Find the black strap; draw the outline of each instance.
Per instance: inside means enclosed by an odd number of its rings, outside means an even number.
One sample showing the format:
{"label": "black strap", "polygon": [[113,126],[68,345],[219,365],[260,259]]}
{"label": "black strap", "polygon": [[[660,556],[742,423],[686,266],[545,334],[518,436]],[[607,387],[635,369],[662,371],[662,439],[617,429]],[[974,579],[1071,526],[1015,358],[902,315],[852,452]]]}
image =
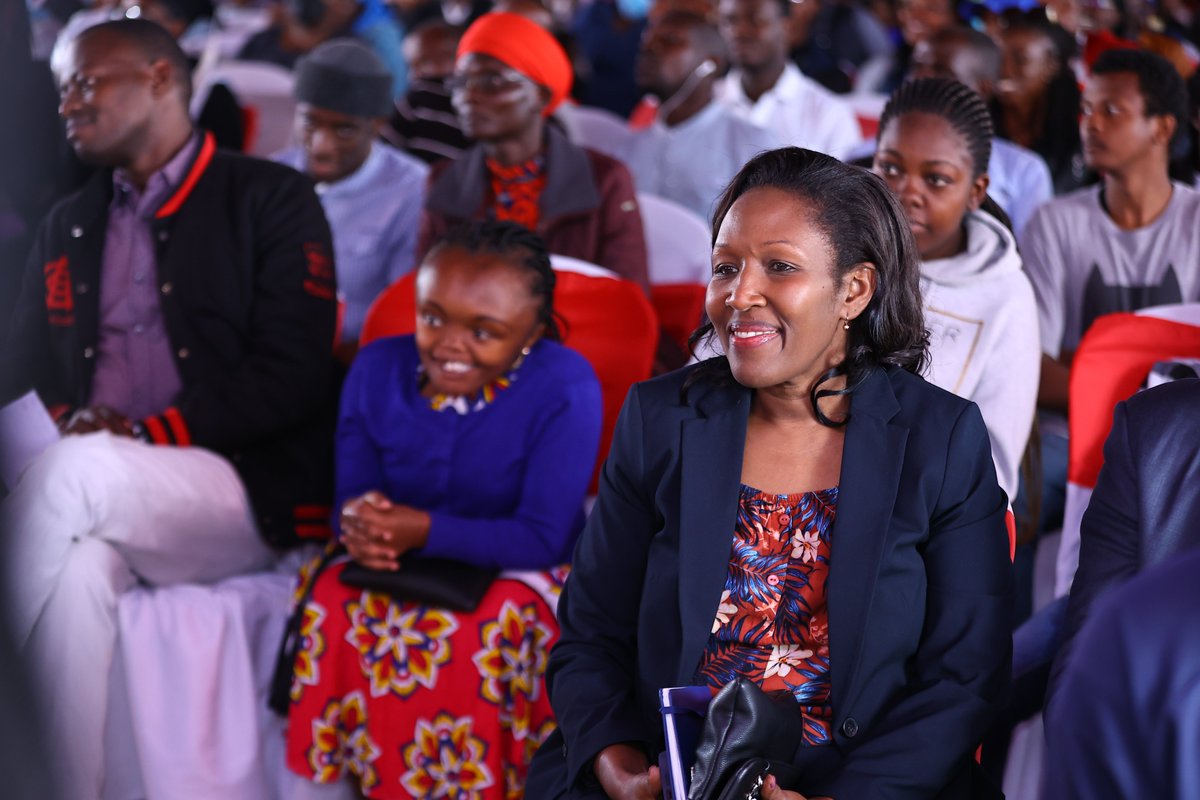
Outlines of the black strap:
{"label": "black strap", "polygon": [[295,662],[303,640],[301,633],[305,610],[311,598],[312,592],[318,578],[335,559],[346,552],[340,544],[331,542],[308,577],[307,583],[287,622],[277,655],[268,698],[268,706],[279,715],[287,716],[291,701],[291,686]]}

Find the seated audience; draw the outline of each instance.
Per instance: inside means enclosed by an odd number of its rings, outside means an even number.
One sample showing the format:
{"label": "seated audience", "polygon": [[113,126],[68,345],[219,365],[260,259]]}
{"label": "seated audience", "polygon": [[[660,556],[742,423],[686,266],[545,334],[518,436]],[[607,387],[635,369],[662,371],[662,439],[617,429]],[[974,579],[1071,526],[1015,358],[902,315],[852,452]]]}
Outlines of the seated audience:
{"label": "seated audience", "polygon": [[58,203],[41,227],[0,364],[0,403],[32,387],[57,418],[65,436],[30,464],[5,503],[16,642],[46,682],[46,728],[60,755],[55,767],[71,800],[96,800],[103,787],[108,678],[117,642],[117,602],[135,583],[164,584],[212,580],[266,566],[329,501],[333,338],[336,316],[334,265],[328,226],[309,182],[290,168],[217,150],[211,136],[196,132],[188,115],[190,76],[186,58],[168,32],[146,20],[123,20],[90,27],[67,47],[57,75],[68,139],[81,158],[100,167],[87,187]]}
{"label": "seated audience", "polygon": [[967,797],[970,793],[976,744],[1003,702],[1009,671],[1010,569],[1004,525],[1006,500],[996,483],[984,424],[974,404],[917,378],[926,358],[927,336],[920,302],[918,259],[902,208],[878,177],[818,153],[788,147],[757,156],[734,178],[715,211],[707,335],[719,337],[727,355],[636,386],[627,400],[559,609],[561,637],[551,655],[547,681],[559,728],[537,752],[527,786],[528,797],[657,798],[663,780],[655,761],[664,747],[659,688],[693,683],[716,691],[738,676],[778,694],[796,714],[795,782],[768,777],[764,789],[771,798]]}
{"label": "seated audience", "polygon": [[404,26],[385,0],[296,0],[290,3],[280,3],[270,7],[274,24],[269,28],[254,35],[247,41],[238,55],[241,59],[266,61],[279,64],[290,69],[298,58],[324,42],[334,38],[354,36],[370,46],[387,66],[392,76],[392,92],[394,97],[402,96],[407,85],[407,68],[402,51]]}
{"label": "seated audience", "polygon": [[1012,234],[994,214],[1003,215],[987,196],[992,127],[988,110],[981,97],[960,82],[946,78],[921,78],[906,82],[893,94],[882,115],[879,144],[873,170],[887,182],[902,204],[921,256],[921,294],[931,338],[929,366],[924,376],[936,385],[977,403],[987,427],[999,484],[1010,499],[1016,496],[1020,466],[1034,420],[1040,352],[1037,330],[1037,307]]}
{"label": "seated audience", "polygon": [[[995,41],[985,34],[964,26],[945,28],[917,45],[912,56],[912,77],[942,77],[953,78],[976,91],[989,106],[994,100],[996,87],[1000,74],[1001,52]],[[1052,178],[1044,159],[1033,151],[998,136],[992,139],[991,157],[988,163],[988,195],[1005,211],[1012,223],[1013,231],[1019,236],[1034,210],[1054,196]]]}
{"label": "seated audience", "polygon": [[1072,354],[1092,322],[1101,315],[1156,305],[1200,301],[1200,192],[1170,180],[1167,166],[1172,142],[1185,125],[1186,95],[1182,79],[1169,63],[1151,54],[1128,49],[1106,52],[1096,63],[1083,96],[1079,127],[1088,166],[1103,175],[1103,183],[1044,204],[1032,217],[1021,239],[1022,255],[1038,301],[1040,337],[1043,353],[1038,402],[1045,413],[1042,421],[1043,463],[1048,484],[1043,496],[1058,495],[1065,484],[1068,387]]}
{"label": "seated audience", "polygon": [[1034,19],[1015,19],[1000,34],[1002,61],[993,110],[998,135],[1036,152],[1045,160],[1051,172],[1056,194],[1065,194],[1094,181],[1086,166],[1079,139],[1078,112],[1080,94],[1075,75],[1069,64],[1069,54],[1063,51],[1064,40],[1048,22]]}
{"label": "seated audience", "polygon": [[841,99],[801,72],[788,56],[788,17],[792,0],[722,0],[719,6],[720,29],[733,67],[717,86],[717,94],[721,102],[740,116],[777,135],[784,144],[811,149],[841,158],[851,151],[862,139],[861,129],[852,109]]}
{"label": "seated audience", "polygon": [[[1170,180],[1167,168],[1171,143],[1181,126],[1185,105],[1183,81],[1167,61],[1149,53],[1115,49],[1099,57],[1084,93],[1080,126],[1087,164],[1105,177],[1102,184],[1049,202],[1036,211],[1021,239],[1022,255],[1037,298],[1042,356],[1038,401],[1040,410],[1043,526],[1062,512],[1067,480],[1067,409],[1072,357],[1081,339],[1097,316],[1156,305],[1200,301],[1200,227],[1200,192]],[[1015,633],[1017,677],[1024,686],[1045,685],[1060,639],[1067,599],[1062,596],[1026,621]],[[1058,582],[1074,572],[1079,556],[1079,531],[1067,528],[1059,545]],[[1033,689],[1033,708],[1024,705],[1024,713],[1037,709],[1044,691]]]}
{"label": "seated audience", "polygon": [[391,106],[391,76],[385,66],[367,46],[350,39],[335,39],[320,45],[297,63],[295,91],[295,138],[299,146],[275,155],[275,159],[307,174],[313,179],[332,231],[339,291],[344,305],[339,353],[347,363],[353,353],[368,307],[384,289],[415,266],[415,249],[428,169],[424,164],[377,140]]}
{"label": "seated audience", "polygon": [[592,0],[592,2],[581,3],[572,27],[572,34],[580,54],[591,67],[578,98],[582,104],[607,110],[626,118],[637,103],[639,96],[634,69],[637,53],[646,24],[646,19],[654,0]]}
{"label": "seated audience", "polygon": [[[32,33],[28,10],[24,4],[14,4],[0,9],[0,73],[9,77],[0,82],[0,107],[19,110],[20,124],[0,125],[0,320],[10,320],[23,278],[23,266],[34,241],[36,227],[54,202],[65,193],[69,180],[66,159],[62,158],[66,145],[57,111],[58,99],[54,77],[46,63],[35,58],[32,49]],[[5,323],[0,323],[0,338],[4,332]]]}
{"label": "seated audience", "polygon": [[715,99],[715,85],[727,64],[724,45],[715,26],[691,12],[667,11],[650,22],[638,58],[637,74],[641,88],[656,96],[660,102],[655,120],[649,127],[636,131],[630,139],[626,162],[636,177],[638,190],[674,200],[707,219],[723,188],[747,160],[759,152],[782,145],[782,138],[744,119]]}
{"label": "seated audience", "polygon": [[455,74],[451,80],[453,100],[466,134],[478,142],[455,161],[433,166],[417,252],[422,255],[450,228],[465,220],[488,218],[514,221],[538,233],[552,253],[570,256],[597,264],[648,288],[644,233],[631,176],[625,166],[611,157],[573,145],[558,128],[546,124],[546,119],[567,96],[571,82],[571,68],[565,52],[550,33],[520,14],[494,12],[481,17],[465,32],[459,45]]}
{"label": "seated audience", "polygon": [[900,44],[893,56],[892,65],[881,86],[860,88],[860,90],[871,89],[890,93],[905,79],[911,70],[911,58],[916,46],[940,30],[961,24],[954,0],[896,0],[895,7],[896,20],[900,37]]}
{"label": "seated audience", "polygon": [[1200,761],[1196,757],[1200,734],[1200,622],[1200,549],[1192,546],[1099,599],[1063,672],[1061,690],[1045,716],[1046,751],[1042,796],[1048,800],[1092,800],[1099,797],[1191,798],[1200,796]]}
{"label": "seated audience", "polygon": [[[788,3],[786,22],[790,58],[804,74],[832,91],[844,94],[856,88],[856,83],[862,75],[861,68],[874,61],[887,61],[896,48],[888,32],[878,19],[866,9],[865,4],[832,0],[806,0],[801,3]],[[870,91],[874,87],[862,86],[862,91]]]}
{"label": "seated audience", "polygon": [[[1071,643],[1092,613],[1091,608],[1102,596],[1147,568],[1178,557],[1182,552],[1200,545],[1200,379],[1183,379],[1140,392],[1117,406],[1104,451],[1104,463],[1081,523],[1079,565],[1068,600],[1061,647],[1053,667],[1057,677],[1071,660]],[[1047,698],[1051,709],[1057,699]]]}
{"label": "seated audience", "polygon": [[[558,21],[548,5],[541,0],[493,0],[490,11],[516,14],[525,17],[553,35],[558,31]],[[562,40],[558,40],[565,50],[567,49]]]}
{"label": "seated audience", "polygon": [[348,561],[378,570],[405,570],[413,557],[436,557],[496,569],[548,570],[567,561],[583,521],[583,502],[597,454],[601,417],[600,385],[584,358],[561,344],[552,304],[555,278],[546,250],[535,235],[513,222],[486,221],[455,229],[433,247],[420,266],[416,283],[416,334],[375,341],[362,350],[352,366],[343,391],[336,445],[338,536],[349,555],[317,575],[305,610],[304,647],[294,665],[286,758],[290,769],[318,784],[339,784],[340,790],[320,797],[519,797],[532,752],[555,726],[542,680],[548,652],[558,633],[553,611],[535,586],[560,586],[562,573],[498,577],[474,611],[454,611],[345,585],[338,580]]}
{"label": "seated audience", "polygon": [[388,126],[381,131],[382,137],[394,146],[430,164],[445,159],[455,159],[470,143],[463,133],[452,103],[447,79],[453,74],[456,52],[462,29],[448,24],[437,18],[420,24],[404,39],[404,54],[408,64],[409,83],[406,93],[395,101],[395,107]]}

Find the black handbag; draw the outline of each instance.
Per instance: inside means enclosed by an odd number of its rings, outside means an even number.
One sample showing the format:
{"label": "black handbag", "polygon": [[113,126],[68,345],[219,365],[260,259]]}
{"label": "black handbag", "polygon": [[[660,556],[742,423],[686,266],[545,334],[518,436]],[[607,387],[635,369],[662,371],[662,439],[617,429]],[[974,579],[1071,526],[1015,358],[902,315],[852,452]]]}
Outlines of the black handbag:
{"label": "black handbag", "polygon": [[469,612],[476,609],[500,571],[446,559],[410,557],[402,560],[399,570],[374,570],[355,562],[345,565],[339,576],[340,582],[353,587],[382,592],[402,600],[408,600],[461,612]]}
{"label": "black handbag", "polygon": [[[788,767],[802,741],[802,718],[791,696],[778,703],[753,682],[743,678],[738,678],[723,687],[710,703],[697,749],[687,800],[725,800],[724,790],[731,786],[734,777],[739,776],[738,791],[748,791],[754,780],[753,771],[746,763],[753,761],[779,762],[780,772]],[[781,786],[788,787],[798,776],[776,774]]]}
{"label": "black handbag", "polygon": [[785,788],[797,786],[799,782],[799,770],[794,765],[782,762],[773,761],[763,758],[753,758],[744,762],[729,779],[720,795],[718,800],[760,800],[762,787],[768,775],[773,775],[780,786]]}

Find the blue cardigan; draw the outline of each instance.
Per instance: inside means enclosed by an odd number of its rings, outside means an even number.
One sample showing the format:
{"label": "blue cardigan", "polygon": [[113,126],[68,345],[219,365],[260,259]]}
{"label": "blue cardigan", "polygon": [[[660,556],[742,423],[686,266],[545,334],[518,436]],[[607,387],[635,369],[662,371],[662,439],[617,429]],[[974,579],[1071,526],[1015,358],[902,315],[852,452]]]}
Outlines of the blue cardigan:
{"label": "blue cardigan", "polygon": [[462,416],[452,410],[434,411],[418,389],[417,373],[419,360],[412,335],[378,340],[358,353],[344,385],[336,436],[336,511],[348,498],[378,489],[393,501],[431,512],[432,526],[423,555],[450,558],[486,567],[525,569],[545,568],[567,561],[583,522],[583,502],[596,458],[602,418],[600,386],[588,362],[580,355],[554,342],[540,341],[522,364],[512,385],[485,408]]}
{"label": "blue cardigan", "polygon": [[[846,430],[827,587],[834,728],[832,745],[799,748],[793,760],[804,772],[803,793],[845,800],[888,798],[920,800],[969,796],[974,749],[1003,706],[1011,664],[1011,570],[1004,519],[1007,500],[997,484],[986,431],[977,407],[904,371],[879,368],[854,391]],[[638,742],[652,758],[663,748],[657,689],[696,683],[696,673],[723,590],[730,558],[751,392],[741,386],[694,385],[685,402],[679,397],[685,369],[635,386],[625,404],[601,479],[599,496],[575,553],[574,567],[559,605],[561,636],[550,658],[547,680],[559,727],[539,749],[525,787],[529,799],[602,797],[590,766],[602,748],[617,742]]]}

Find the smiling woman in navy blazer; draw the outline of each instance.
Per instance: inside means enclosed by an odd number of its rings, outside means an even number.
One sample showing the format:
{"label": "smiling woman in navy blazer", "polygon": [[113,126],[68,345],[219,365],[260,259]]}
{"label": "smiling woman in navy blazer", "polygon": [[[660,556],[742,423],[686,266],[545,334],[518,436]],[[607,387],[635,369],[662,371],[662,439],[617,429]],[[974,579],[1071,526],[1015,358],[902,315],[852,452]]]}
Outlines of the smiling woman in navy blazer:
{"label": "smiling woman in navy blazer", "polygon": [[1004,522],[1006,500],[997,485],[985,426],[976,407],[917,378],[926,358],[915,245],[902,209],[877,177],[817,153],[788,148],[761,154],[745,166],[718,203],[707,311],[726,356],[635,386],[622,412],[595,506],[579,545],[559,610],[562,632],[548,667],[549,690],[560,728],[541,746],[527,783],[527,798],[654,798],[662,791],[655,760],[663,745],[656,690],[665,686],[720,683],[739,674],[793,693],[806,739],[793,758],[804,778],[787,793],[768,778],[764,798],[971,798],[973,753],[1008,690],[1010,571]]}

